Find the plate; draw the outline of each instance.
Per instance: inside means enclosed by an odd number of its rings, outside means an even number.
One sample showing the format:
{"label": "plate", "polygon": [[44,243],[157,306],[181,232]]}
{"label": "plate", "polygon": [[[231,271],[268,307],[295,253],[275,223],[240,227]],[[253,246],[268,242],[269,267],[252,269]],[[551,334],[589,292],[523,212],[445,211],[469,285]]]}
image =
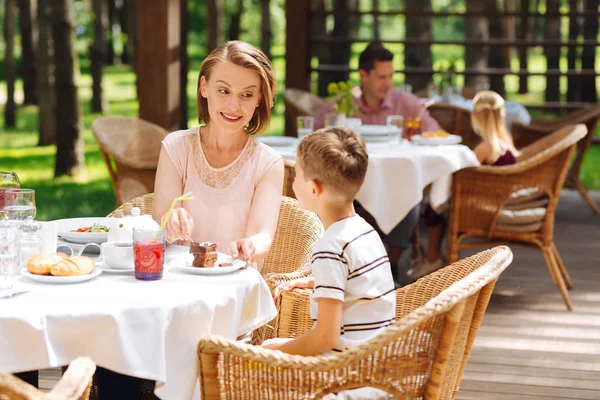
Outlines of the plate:
{"label": "plate", "polygon": [[425,145],[431,145],[435,146],[442,145],[453,145],[458,144],[462,142],[462,137],[457,135],[450,134],[444,138],[423,138],[419,135],[414,135],[411,140],[414,144]]}
{"label": "plate", "polygon": [[91,273],[86,275],[68,276],[62,276],[40,275],[31,274],[25,267],[20,272],[22,276],[24,276],[34,281],[44,283],[60,284],[77,283],[86,281],[90,280],[94,278],[102,273],[101,269],[95,267]]}
{"label": "plate", "polygon": [[260,136],[256,138],[263,143],[271,147],[288,147],[297,146],[298,142],[298,138],[287,136]]}
{"label": "plate", "polygon": [[385,142],[390,141],[389,129],[388,126],[382,125],[362,125],[359,130],[360,135],[368,142]]}
{"label": "plate", "polygon": [[92,218],[76,218],[56,220],[58,236],[68,242],[80,244],[97,243],[102,243],[108,240],[108,232],[93,233],[87,232],[71,232],[71,230],[75,230],[82,227],[88,227],[97,224],[104,225],[110,228],[117,218],[99,217]]}
{"label": "plate", "polygon": [[[229,255],[222,253],[217,253],[218,257],[214,268],[198,268],[192,266],[193,256],[194,255],[190,254],[184,258],[180,258],[172,261],[171,266],[176,268],[181,271],[186,273],[198,275],[220,275],[234,272],[246,266],[246,262],[238,259],[234,260]],[[233,263],[233,265],[228,267],[217,267],[217,265],[225,262]]]}

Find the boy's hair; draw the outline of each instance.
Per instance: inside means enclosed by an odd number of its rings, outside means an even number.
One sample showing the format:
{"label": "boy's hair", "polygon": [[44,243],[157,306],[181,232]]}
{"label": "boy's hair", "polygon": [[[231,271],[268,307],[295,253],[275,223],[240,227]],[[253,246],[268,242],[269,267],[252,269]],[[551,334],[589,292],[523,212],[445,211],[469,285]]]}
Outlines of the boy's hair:
{"label": "boy's hair", "polygon": [[359,68],[368,72],[374,68],[374,61],[392,61],[394,56],[392,52],[387,49],[379,42],[371,42],[359,56]]}
{"label": "boy's hair", "polygon": [[302,169],[306,179],[317,181],[328,190],[348,201],[352,201],[363,183],[368,165],[368,155],[365,148],[361,143],[357,134],[347,128],[332,128],[330,129],[322,129],[306,136],[299,144],[297,152],[297,161]]}
{"label": "boy's hair", "polygon": [[206,124],[210,121],[207,99],[201,96],[200,92],[201,78],[203,75],[208,82],[214,69],[220,62],[228,62],[255,72],[259,77],[261,81],[261,90],[262,97],[259,105],[255,111],[245,130],[249,134],[259,134],[264,132],[268,127],[271,117],[271,110],[274,105],[277,93],[277,88],[275,76],[269,59],[259,50],[253,46],[245,42],[239,41],[229,41],[220,45],[211,52],[202,63],[199,71],[197,91],[197,109],[199,122]]}

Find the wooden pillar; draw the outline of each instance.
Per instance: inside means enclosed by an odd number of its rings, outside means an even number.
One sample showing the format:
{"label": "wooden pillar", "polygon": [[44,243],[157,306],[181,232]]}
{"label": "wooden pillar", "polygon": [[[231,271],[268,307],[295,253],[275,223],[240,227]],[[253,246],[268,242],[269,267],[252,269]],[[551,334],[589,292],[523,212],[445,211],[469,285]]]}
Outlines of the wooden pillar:
{"label": "wooden pillar", "polygon": [[170,131],[178,130],[180,126],[180,107],[185,106],[181,104],[180,89],[180,47],[181,41],[180,26],[181,0],[145,0],[138,3],[137,50],[136,58],[137,68],[137,89],[139,100],[139,117],[159,125]]}
{"label": "wooden pillar", "polygon": [[[286,75],[285,87],[300,89],[307,91],[311,91],[310,78],[310,1],[286,0]],[[291,121],[286,111],[286,117],[285,132],[286,136],[296,136],[295,121]]]}

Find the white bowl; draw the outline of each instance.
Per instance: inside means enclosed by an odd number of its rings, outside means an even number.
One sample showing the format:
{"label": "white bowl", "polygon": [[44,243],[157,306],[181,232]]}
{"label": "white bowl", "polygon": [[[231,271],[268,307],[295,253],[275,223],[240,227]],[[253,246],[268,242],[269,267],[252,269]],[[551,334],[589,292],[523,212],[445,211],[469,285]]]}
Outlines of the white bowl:
{"label": "white bowl", "polygon": [[105,264],[114,269],[130,270],[134,269],[134,255],[133,244],[130,242],[117,242],[109,241],[101,244],[101,254]]}

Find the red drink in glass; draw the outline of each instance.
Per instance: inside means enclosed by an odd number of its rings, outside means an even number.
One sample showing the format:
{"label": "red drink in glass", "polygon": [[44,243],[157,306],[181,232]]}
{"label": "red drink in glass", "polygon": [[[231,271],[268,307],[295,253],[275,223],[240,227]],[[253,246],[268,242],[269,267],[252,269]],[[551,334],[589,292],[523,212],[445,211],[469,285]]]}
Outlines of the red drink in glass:
{"label": "red drink in glass", "polygon": [[150,240],[135,242],[133,246],[134,250],[135,264],[135,278],[142,280],[157,280],[162,278],[164,261],[165,245],[166,244]]}

